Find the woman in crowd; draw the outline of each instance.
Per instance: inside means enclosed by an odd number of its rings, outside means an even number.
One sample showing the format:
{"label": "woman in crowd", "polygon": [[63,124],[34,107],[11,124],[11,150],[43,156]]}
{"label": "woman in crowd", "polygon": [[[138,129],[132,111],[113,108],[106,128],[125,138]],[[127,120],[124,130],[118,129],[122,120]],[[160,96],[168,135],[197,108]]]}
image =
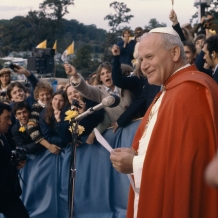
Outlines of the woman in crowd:
{"label": "woman in crowd", "polygon": [[[72,110],[77,110],[79,114],[83,113],[84,112],[88,109],[97,105],[97,103],[85,98],[80,94],[78,90],[76,90],[73,86],[69,85],[66,89],[67,99],[68,99],[67,110],[71,109]],[[87,139],[86,143],[91,144],[89,140],[91,138],[93,129],[94,128],[100,123],[103,121],[104,112],[103,110],[99,110],[88,116],[84,118],[80,121],[80,125],[82,125],[85,129],[85,130],[82,135],[89,135],[88,139]],[[77,100],[79,104],[79,107],[78,107],[72,103],[74,103],[74,100]]]}
{"label": "woman in crowd", "polygon": [[34,91],[34,99],[37,101],[32,105],[32,109],[31,114],[29,120],[27,124],[27,129],[28,133],[32,139],[36,144],[39,143],[48,149],[51,153],[56,154],[58,154],[60,150],[58,146],[55,145],[57,144],[50,143],[43,137],[40,131],[39,122],[39,116],[40,114],[46,106],[50,103],[53,92],[53,88],[52,87],[48,82],[44,81],[39,81]]}
{"label": "woman in crowd", "polygon": [[67,102],[65,91],[61,90],[59,90],[55,93],[54,93],[52,97],[50,102],[43,112],[40,114],[39,121],[41,131],[43,136],[50,144],[54,144],[58,146],[59,151],[60,149],[67,146],[67,144],[71,142],[71,135],[69,129],[69,121],[64,121],[65,112],[64,108]]}
{"label": "woman in crowd", "polygon": [[76,69],[71,65],[67,64],[65,64],[65,69],[67,74],[71,76],[71,82],[72,86],[76,89],[84,96],[89,99],[99,103],[102,102],[103,99],[111,94],[114,94],[120,97],[120,102],[118,106],[112,108],[108,107],[104,107],[110,120],[111,125],[115,125],[114,124],[120,116],[132,102],[132,95],[130,91],[121,89],[115,86],[112,79],[112,67],[110,63],[105,62],[98,67],[96,74],[96,79],[99,84],[100,82],[100,85],[94,86],[94,87],[87,84],[81,75],[77,73]]}

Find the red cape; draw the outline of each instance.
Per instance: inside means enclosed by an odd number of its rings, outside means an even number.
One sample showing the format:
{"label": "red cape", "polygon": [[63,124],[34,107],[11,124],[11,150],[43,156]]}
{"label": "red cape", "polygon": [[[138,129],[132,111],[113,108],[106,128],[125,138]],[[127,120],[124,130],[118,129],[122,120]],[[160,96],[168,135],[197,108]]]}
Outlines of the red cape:
{"label": "red cape", "polygon": [[[138,218],[218,218],[218,191],[207,186],[204,180],[204,172],[206,167],[215,154],[218,143],[218,86],[215,81],[205,74],[198,72],[195,66],[191,66],[178,72],[169,78],[164,85],[166,92],[163,98],[158,114],[157,121],[154,127],[148,147],[143,167],[142,177],[138,210]],[[144,117],[138,129],[133,142],[133,148],[137,150],[151,107],[150,107]],[[133,211],[134,193],[131,187],[127,215],[128,218],[133,218]]]}

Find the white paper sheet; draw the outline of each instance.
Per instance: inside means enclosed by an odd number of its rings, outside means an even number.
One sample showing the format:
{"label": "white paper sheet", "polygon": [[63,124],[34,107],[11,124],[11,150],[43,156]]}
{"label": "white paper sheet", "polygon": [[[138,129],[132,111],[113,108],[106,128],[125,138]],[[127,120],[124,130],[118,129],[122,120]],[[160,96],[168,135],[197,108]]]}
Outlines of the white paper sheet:
{"label": "white paper sheet", "polygon": [[[113,150],[111,146],[109,144],[105,139],[95,127],[94,129],[95,135],[98,142],[104,147],[111,153],[112,149]],[[134,191],[135,191],[134,184],[134,182],[131,175],[129,174],[127,174],[127,176]]]}

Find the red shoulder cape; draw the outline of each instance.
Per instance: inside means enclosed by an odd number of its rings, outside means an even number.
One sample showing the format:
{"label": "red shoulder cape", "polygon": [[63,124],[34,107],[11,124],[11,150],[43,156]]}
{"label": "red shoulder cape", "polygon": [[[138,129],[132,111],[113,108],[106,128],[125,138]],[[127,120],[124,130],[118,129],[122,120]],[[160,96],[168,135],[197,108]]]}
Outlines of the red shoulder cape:
{"label": "red shoulder cape", "polygon": [[[138,218],[218,218],[218,191],[206,185],[204,179],[204,172],[206,167],[215,154],[218,143],[218,86],[215,81],[205,74],[198,72],[195,66],[191,66],[178,72],[169,78],[164,85],[166,91],[159,109],[157,120],[149,143],[143,167],[142,177],[138,210]],[[133,148],[137,150],[139,141],[142,135],[151,107],[145,115],[136,133],[133,143]],[[134,194],[132,188],[130,188],[129,203],[128,202],[127,218],[133,218],[133,210]]]}

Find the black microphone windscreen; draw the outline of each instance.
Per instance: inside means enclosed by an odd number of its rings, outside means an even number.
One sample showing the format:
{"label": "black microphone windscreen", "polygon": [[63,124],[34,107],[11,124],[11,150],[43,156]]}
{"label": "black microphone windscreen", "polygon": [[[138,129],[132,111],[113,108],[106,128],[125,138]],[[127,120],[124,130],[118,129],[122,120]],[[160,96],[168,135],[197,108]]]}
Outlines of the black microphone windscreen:
{"label": "black microphone windscreen", "polygon": [[118,96],[114,94],[110,94],[115,100],[113,104],[108,107],[112,108],[118,106],[120,102],[120,97],[118,97]]}

